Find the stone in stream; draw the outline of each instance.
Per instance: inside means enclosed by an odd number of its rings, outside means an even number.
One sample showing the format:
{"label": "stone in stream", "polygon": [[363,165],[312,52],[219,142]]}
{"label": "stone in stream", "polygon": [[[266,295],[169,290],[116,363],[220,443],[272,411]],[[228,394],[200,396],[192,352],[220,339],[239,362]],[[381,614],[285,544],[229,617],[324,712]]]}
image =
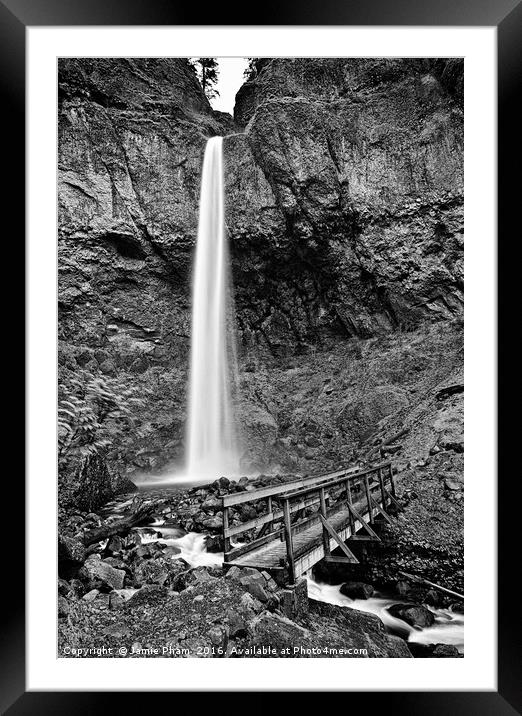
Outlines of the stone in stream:
{"label": "stone in stream", "polygon": [[372,585],[362,582],[350,581],[342,584],[339,591],[345,596],[352,599],[367,599],[372,596],[374,590]]}
{"label": "stone in stream", "polygon": [[449,644],[437,644],[433,650],[432,657],[437,658],[459,658],[460,654],[456,646]]}
{"label": "stone in stream", "polygon": [[105,549],[110,552],[121,552],[123,548],[124,543],[121,537],[117,535],[115,535],[110,538],[108,543]]}
{"label": "stone in stream", "polygon": [[417,626],[422,628],[431,626],[435,620],[433,613],[424,606],[412,604],[394,604],[387,609],[391,615],[401,619],[413,627]]}

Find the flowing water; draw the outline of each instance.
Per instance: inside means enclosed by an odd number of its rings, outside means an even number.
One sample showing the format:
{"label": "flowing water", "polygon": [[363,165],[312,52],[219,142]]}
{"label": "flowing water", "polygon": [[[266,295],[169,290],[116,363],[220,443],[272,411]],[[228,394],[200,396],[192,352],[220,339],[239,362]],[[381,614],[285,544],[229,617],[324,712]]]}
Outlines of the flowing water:
{"label": "flowing water", "polygon": [[407,641],[423,644],[435,644],[442,643],[456,646],[460,653],[463,653],[464,643],[464,615],[447,609],[429,607],[436,619],[432,626],[423,628],[413,627],[401,619],[392,616],[388,610],[393,604],[408,603],[406,599],[399,600],[395,597],[376,596],[365,600],[361,599],[352,600],[340,593],[340,585],[322,584],[314,581],[311,577],[307,577],[309,598],[323,602],[374,614],[380,618],[390,632],[402,637]]}
{"label": "flowing water", "polygon": [[229,277],[229,259],[224,217],[224,205],[222,137],[214,137],[208,140],[205,151],[202,175],[198,230],[192,300],[191,354],[188,416],[186,473],[192,479],[214,479],[221,476],[238,474],[239,465],[231,389],[231,383],[237,374],[237,360],[235,354],[233,316]]}
{"label": "flowing water", "polygon": [[[310,599],[374,614],[380,618],[389,632],[398,635],[410,643],[429,644],[446,644],[455,645],[461,654],[464,648],[464,615],[447,609],[429,607],[435,618],[434,625],[424,628],[412,627],[404,621],[390,614],[389,609],[393,604],[408,603],[408,599],[399,599],[394,595],[377,595],[365,600],[353,600],[340,593],[340,585],[330,585],[317,582],[307,574],[308,594]],[[223,553],[206,552],[206,535],[199,533],[187,533],[178,527],[170,525],[159,515],[146,526],[134,528],[140,535],[142,543],[159,542],[173,559],[182,558],[193,567],[204,566],[221,566],[223,559]],[[110,519],[120,519],[128,510],[135,496],[131,495],[106,504],[103,514]],[[180,488],[171,488],[153,493],[146,493],[148,499],[165,498]],[[127,590],[131,593],[135,590]]]}

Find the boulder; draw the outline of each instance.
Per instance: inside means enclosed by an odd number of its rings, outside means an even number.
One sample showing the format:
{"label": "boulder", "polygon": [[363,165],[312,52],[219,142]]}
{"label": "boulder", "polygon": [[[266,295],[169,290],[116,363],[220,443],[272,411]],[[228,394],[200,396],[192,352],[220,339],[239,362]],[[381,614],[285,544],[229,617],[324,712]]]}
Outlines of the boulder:
{"label": "boulder", "polygon": [[70,606],[68,600],[63,596],[58,596],[58,619],[67,617],[70,611]]}
{"label": "boulder", "polygon": [[85,560],[85,548],[81,539],[77,537],[67,536],[59,536],[58,541],[58,561],[65,561],[81,563]]}
{"label": "boulder", "polygon": [[448,644],[437,644],[434,648],[432,653],[432,657],[437,658],[459,658],[460,654],[456,646]]}
{"label": "boulder", "polygon": [[100,559],[98,555],[91,555],[86,561],[80,571],[81,576],[89,583],[100,583],[100,588],[105,590],[116,589],[122,589],[125,576],[125,571],[113,567]]}
{"label": "boulder", "polygon": [[169,594],[168,590],[166,587],[156,584],[141,586],[138,591],[134,593],[126,603],[128,608],[131,609],[145,605],[158,605],[164,603]]}
{"label": "boulder", "polygon": [[213,531],[221,530],[223,526],[223,518],[222,514],[217,514],[215,516],[203,519],[201,522],[202,525],[205,529]]}
{"label": "boulder", "polygon": [[209,510],[214,511],[222,509],[222,501],[216,497],[212,496],[208,496],[204,501],[201,506],[203,510]]}
{"label": "boulder", "polygon": [[351,599],[367,599],[372,596],[374,590],[372,585],[362,582],[351,581],[353,582],[346,582],[341,585],[340,590],[341,594]]}
{"label": "boulder", "polygon": [[109,598],[109,610],[118,610],[122,608],[126,600],[121,595],[114,591],[114,592],[110,593]]}
{"label": "boulder", "polygon": [[157,558],[147,560],[138,565],[134,571],[133,580],[134,586],[139,587],[146,584],[157,584],[163,586],[170,586],[177,591],[181,591],[181,586],[180,577],[186,573],[190,566],[183,560],[175,560],[165,557],[155,557]]}
{"label": "boulder", "polygon": [[391,615],[396,617],[415,627],[429,627],[434,623],[435,619],[433,614],[430,610],[423,606],[414,604],[394,604],[387,609]]}
{"label": "boulder", "polygon": [[230,638],[245,638],[248,634],[248,623],[242,615],[237,610],[229,609],[226,616]]}
{"label": "boulder", "polygon": [[119,535],[115,535],[110,538],[108,543],[105,549],[110,552],[121,552],[123,548],[124,544],[123,540]]}

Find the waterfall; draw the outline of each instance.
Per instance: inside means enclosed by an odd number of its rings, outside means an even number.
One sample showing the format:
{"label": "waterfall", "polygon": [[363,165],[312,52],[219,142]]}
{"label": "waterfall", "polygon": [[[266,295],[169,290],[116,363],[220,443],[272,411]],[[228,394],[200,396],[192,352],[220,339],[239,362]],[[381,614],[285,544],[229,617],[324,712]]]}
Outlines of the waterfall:
{"label": "waterfall", "polygon": [[187,474],[192,478],[216,478],[222,475],[238,475],[239,466],[231,391],[231,382],[237,374],[237,364],[234,340],[234,321],[229,280],[229,259],[224,217],[224,201],[222,147],[222,137],[213,137],[207,141],[204,157],[200,197],[199,218],[192,297],[192,328],[187,443]]}

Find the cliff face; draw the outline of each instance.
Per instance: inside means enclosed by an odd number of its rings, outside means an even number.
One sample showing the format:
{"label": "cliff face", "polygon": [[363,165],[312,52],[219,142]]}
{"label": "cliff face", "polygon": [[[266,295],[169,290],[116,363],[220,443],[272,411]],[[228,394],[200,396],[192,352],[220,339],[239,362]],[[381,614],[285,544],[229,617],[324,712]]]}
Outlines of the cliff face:
{"label": "cliff face", "polygon": [[333,337],[370,336],[384,329],[413,326],[424,320],[439,320],[462,314],[463,267],[462,256],[463,227],[462,194],[463,166],[462,62],[458,61],[324,59],[266,60],[257,77],[238,92],[235,116],[245,132],[226,139],[228,222],[236,258],[235,279],[243,331],[275,353],[307,343],[324,342]]}
{"label": "cliff face", "polygon": [[[205,142],[210,135],[225,135],[226,218],[230,237],[239,329],[238,334],[242,375],[241,421],[247,446],[245,460],[263,469],[279,464],[286,469],[322,469],[340,464],[377,421],[408,404],[408,388],[383,389],[392,379],[382,371],[369,381],[372,341],[392,332],[459,317],[462,312],[462,62],[450,60],[272,60],[260,62],[260,73],[238,92],[235,118],[212,111],[186,59],[66,60],[59,65],[59,236],[60,382],[65,386],[76,376],[83,382],[102,375],[106,388],[126,404],[130,418],[122,425],[115,420],[106,426],[110,465],[124,471],[150,471],[182,458],[190,323],[190,272],[196,233],[200,175]],[[347,418],[369,402],[358,378],[364,378],[374,408],[358,422]],[[425,361],[418,369],[422,377],[432,366]],[[452,367],[451,347],[445,358]]]}
{"label": "cliff face", "polygon": [[164,462],[182,455],[187,354],[189,349],[191,256],[197,228],[197,208],[201,167],[207,137],[225,133],[233,120],[212,111],[187,60],[173,60],[84,60],[64,59],[59,64],[59,252],[60,368],[63,382],[80,371],[84,383],[92,375],[102,375],[110,390],[121,397],[131,388],[130,413],[135,422],[119,436],[112,457],[123,466],[148,470]]}

